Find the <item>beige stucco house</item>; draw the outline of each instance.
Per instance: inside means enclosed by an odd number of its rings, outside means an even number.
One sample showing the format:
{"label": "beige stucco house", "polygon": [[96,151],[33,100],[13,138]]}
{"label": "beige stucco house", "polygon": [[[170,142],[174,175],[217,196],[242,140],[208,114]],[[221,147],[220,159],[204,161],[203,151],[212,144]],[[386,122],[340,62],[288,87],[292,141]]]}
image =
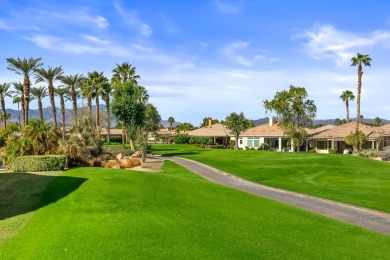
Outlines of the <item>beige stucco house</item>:
{"label": "beige stucco house", "polygon": [[190,136],[204,137],[208,137],[213,138],[214,142],[214,143],[219,144],[228,145],[229,143],[231,134],[229,130],[226,125],[218,123],[214,124],[208,124],[210,125],[201,128],[190,131],[186,133]]}

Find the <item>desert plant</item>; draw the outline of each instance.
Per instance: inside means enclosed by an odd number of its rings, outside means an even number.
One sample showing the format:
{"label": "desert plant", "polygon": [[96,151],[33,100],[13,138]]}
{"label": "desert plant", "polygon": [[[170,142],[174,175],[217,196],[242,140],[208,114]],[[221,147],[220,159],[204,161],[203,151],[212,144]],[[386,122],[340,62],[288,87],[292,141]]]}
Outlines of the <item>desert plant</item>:
{"label": "desert plant", "polygon": [[18,172],[28,172],[49,171],[55,171],[64,170],[65,163],[66,159],[65,156],[57,155],[33,155],[31,156],[23,156],[16,158],[10,163],[9,167],[11,171]]}

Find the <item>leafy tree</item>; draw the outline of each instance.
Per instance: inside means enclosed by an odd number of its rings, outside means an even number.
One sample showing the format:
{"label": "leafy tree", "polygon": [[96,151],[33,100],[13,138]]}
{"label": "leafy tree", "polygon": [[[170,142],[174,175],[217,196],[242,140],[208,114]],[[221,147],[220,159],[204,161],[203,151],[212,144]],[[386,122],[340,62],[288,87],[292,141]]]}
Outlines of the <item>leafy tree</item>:
{"label": "leafy tree", "polygon": [[367,139],[365,134],[361,131],[358,131],[354,133],[350,132],[352,133],[346,137],[345,140],[346,143],[353,146],[354,152],[358,152],[361,148],[361,145],[366,142]]}
{"label": "leafy tree", "polygon": [[31,95],[38,99],[38,108],[41,122],[42,120],[43,122],[43,115],[42,100],[43,98],[48,96],[48,93],[46,88],[42,86],[38,87],[35,87],[31,88]]}
{"label": "leafy tree", "polygon": [[181,124],[176,126],[175,129],[178,133],[182,132],[186,132],[196,129],[191,123],[185,122]]}
{"label": "leafy tree", "polygon": [[62,139],[65,140],[65,101],[70,100],[70,92],[68,87],[59,86],[59,87],[54,89],[54,93],[60,98],[60,106],[62,118]]}
{"label": "leafy tree", "polygon": [[168,118],[168,121],[170,125],[170,129],[172,132],[172,128],[174,121],[175,123],[175,120],[172,116]]}
{"label": "leafy tree", "polygon": [[13,97],[11,96],[13,92],[13,91],[10,90],[10,83],[2,83],[4,84],[0,84],[0,101],[2,112],[2,118],[4,129],[6,129],[7,123],[7,115],[5,105],[5,98],[8,97]]}
{"label": "leafy tree", "polygon": [[345,101],[346,107],[346,119],[348,123],[349,121],[349,101],[353,101],[355,98],[352,91],[348,90],[344,90],[346,91],[343,91],[340,97],[340,100],[341,98],[344,103]]}
{"label": "leafy tree", "polygon": [[79,90],[81,88],[82,82],[84,79],[82,74],[74,74],[76,75],[71,75],[62,77],[60,81],[69,88],[70,92],[70,96],[72,101],[73,115],[73,124],[75,127],[78,123],[78,114],[77,99],[78,99],[80,95]]}
{"label": "leafy tree", "polygon": [[48,92],[50,100],[51,108],[52,110],[54,127],[56,128],[57,126],[56,110],[54,96],[55,95],[54,90],[54,81],[63,79],[62,78],[63,70],[61,66],[54,68],[53,68],[49,66],[47,70],[46,70],[42,68],[36,69],[36,83],[42,82],[46,82],[48,85]]}
{"label": "leafy tree", "polygon": [[293,151],[296,144],[300,152],[300,147],[303,143],[306,132],[304,127],[311,126],[316,115],[317,108],[313,100],[307,99],[308,95],[304,87],[296,87],[291,85],[289,89],[276,93],[273,100],[264,100],[263,102],[266,112],[271,111],[275,111],[279,118],[278,126],[286,133],[291,140]]}
{"label": "leafy tree", "polygon": [[[23,100],[22,104],[23,114],[23,123],[25,127],[28,123],[28,117],[30,97],[30,88],[31,84],[30,79],[31,74],[35,72],[35,71],[44,64],[40,62],[42,58],[36,58],[31,57],[27,60],[25,57],[23,60],[19,58],[15,59],[11,58],[7,58],[8,65],[7,69],[13,71],[19,75],[23,75],[24,78],[23,83],[23,94],[22,98]],[[24,103],[24,108],[23,106]]]}
{"label": "leafy tree", "polygon": [[249,126],[249,120],[247,120],[242,112],[239,114],[233,112],[228,116],[225,118],[226,124],[230,131],[234,134],[236,142],[235,143],[235,149],[238,149],[238,140],[241,133],[242,132],[247,130]]}
{"label": "leafy tree", "polygon": [[336,118],[335,120],[335,124],[338,126],[343,124],[343,122],[340,118]]}
{"label": "leafy tree", "polygon": [[159,127],[161,121],[161,117],[157,110],[157,108],[151,104],[146,104],[145,107],[145,117],[143,127],[141,127],[138,136],[138,142],[140,146],[141,157],[143,162],[145,161],[147,152],[148,142],[148,137],[150,132],[156,131],[160,128]]}
{"label": "leafy tree", "polygon": [[213,119],[210,117],[205,117],[204,119],[203,117],[202,124],[201,122],[200,127],[204,127],[209,125],[209,121],[210,119],[212,124],[219,123],[218,119]]}
{"label": "leafy tree", "polygon": [[[129,127],[136,128],[140,126],[143,126],[145,118],[145,105],[147,101],[147,97],[142,97],[147,93],[145,89],[139,86],[132,82],[125,82],[121,83],[116,83],[114,89],[112,93],[113,97],[112,102],[112,111],[118,120],[120,120],[123,122],[122,133],[122,151],[124,151],[125,131],[125,127]],[[134,140],[131,144],[131,150],[135,150]]]}
{"label": "leafy tree", "polygon": [[357,53],[356,57],[352,57],[351,59],[352,63],[351,66],[358,66],[358,77],[357,96],[357,122],[355,131],[357,135],[358,130],[359,132],[360,116],[360,107],[362,79],[363,72],[362,69],[362,65],[369,66],[371,66],[371,63],[372,59],[367,55]]}
{"label": "leafy tree", "polygon": [[373,120],[375,120],[375,122],[378,126],[382,124],[382,122],[381,118],[377,117]]}
{"label": "leafy tree", "polygon": [[105,84],[103,88],[102,97],[106,104],[106,108],[107,126],[107,141],[110,142],[110,134],[111,122],[110,103],[110,98],[112,89],[112,85],[110,84]]}

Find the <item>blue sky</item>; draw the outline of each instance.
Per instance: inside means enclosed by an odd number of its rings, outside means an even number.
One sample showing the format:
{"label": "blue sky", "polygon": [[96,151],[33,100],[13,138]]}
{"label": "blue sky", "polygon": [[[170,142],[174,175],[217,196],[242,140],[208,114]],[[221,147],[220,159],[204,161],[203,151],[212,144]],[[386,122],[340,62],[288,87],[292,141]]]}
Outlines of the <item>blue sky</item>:
{"label": "blue sky", "polygon": [[[104,71],[108,78],[117,63],[129,62],[135,66],[141,78],[140,84],[147,88],[151,102],[157,107],[163,119],[173,116],[178,121],[199,124],[204,116],[223,119],[232,112],[244,112],[247,118],[256,119],[267,116],[262,105],[263,99],[271,99],[277,91],[287,89],[291,85],[305,87],[309,94],[309,98],[314,99],[318,109],[317,119],[345,118],[345,106],[339,98],[342,91],[348,89],[357,92],[357,67],[350,67],[350,59],[358,52],[371,55],[372,67],[364,68],[361,113],[367,118],[380,117],[390,119],[389,84],[390,58],[390,1],[370,1],[298,1],[265,0],[229,1],[218,0],[200,1],[147,0],[139,1],[72,1],[14,1],[0,0],[0,82],[22,81],[21,77],[8,70],[5,58],[43,57],[44,67],[62,65],[66,75],[94,71]],[[352,101],[351,108],[352,118],[356,113],[356,104]],[[31,108],[37,108],[36,102],[32,101]],[[8,99],[6,104],[11,105],[12,101]],[[44,106],[50,105],[47,98]]]}

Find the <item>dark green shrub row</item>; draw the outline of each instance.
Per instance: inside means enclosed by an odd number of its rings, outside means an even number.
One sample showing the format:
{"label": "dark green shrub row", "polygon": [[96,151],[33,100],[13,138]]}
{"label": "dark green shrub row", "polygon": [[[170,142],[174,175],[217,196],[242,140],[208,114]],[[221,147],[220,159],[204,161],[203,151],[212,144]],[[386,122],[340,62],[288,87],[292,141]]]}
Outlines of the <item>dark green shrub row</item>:
{"label": "dark green shrub row", "polygon": [[212,145],[214,143],[212,138],[208,137],[200,137],[192,136],[194,137],[190,137],[188,141],[189,144],[201,144]]}
{"label": "dark green shrub row", "polygon": [[315,149],[311,149],[310,151],[309,149],[309,153],[316,153],[316,150]]}
{"label": "dark green shrub row", "polygon": [[334,149],[328,148],[328,153],[331,154],[337,154],[337,149]]}
{"label": "dark green shrub row", "polygon": [[28,172],[49,171],[55,171],[64,170],[65,165],[66,161],[66,157],[62,155],[32,155],[28,156],[23,156],[15,158],[9,165],[11,171],[16,172]]}
{"label": "dark green shrub row", "polygon": [[190,137],[188,135],[184,134],[179,134],[175,136],[174,137],[173,139],[176,144],[187,144],[189,140]]}
{"label": "dark green shrub row", "polygon": [[122,137],[116,136],[111,136],[110,138],[110,142],[121,143],[122,143]]}

